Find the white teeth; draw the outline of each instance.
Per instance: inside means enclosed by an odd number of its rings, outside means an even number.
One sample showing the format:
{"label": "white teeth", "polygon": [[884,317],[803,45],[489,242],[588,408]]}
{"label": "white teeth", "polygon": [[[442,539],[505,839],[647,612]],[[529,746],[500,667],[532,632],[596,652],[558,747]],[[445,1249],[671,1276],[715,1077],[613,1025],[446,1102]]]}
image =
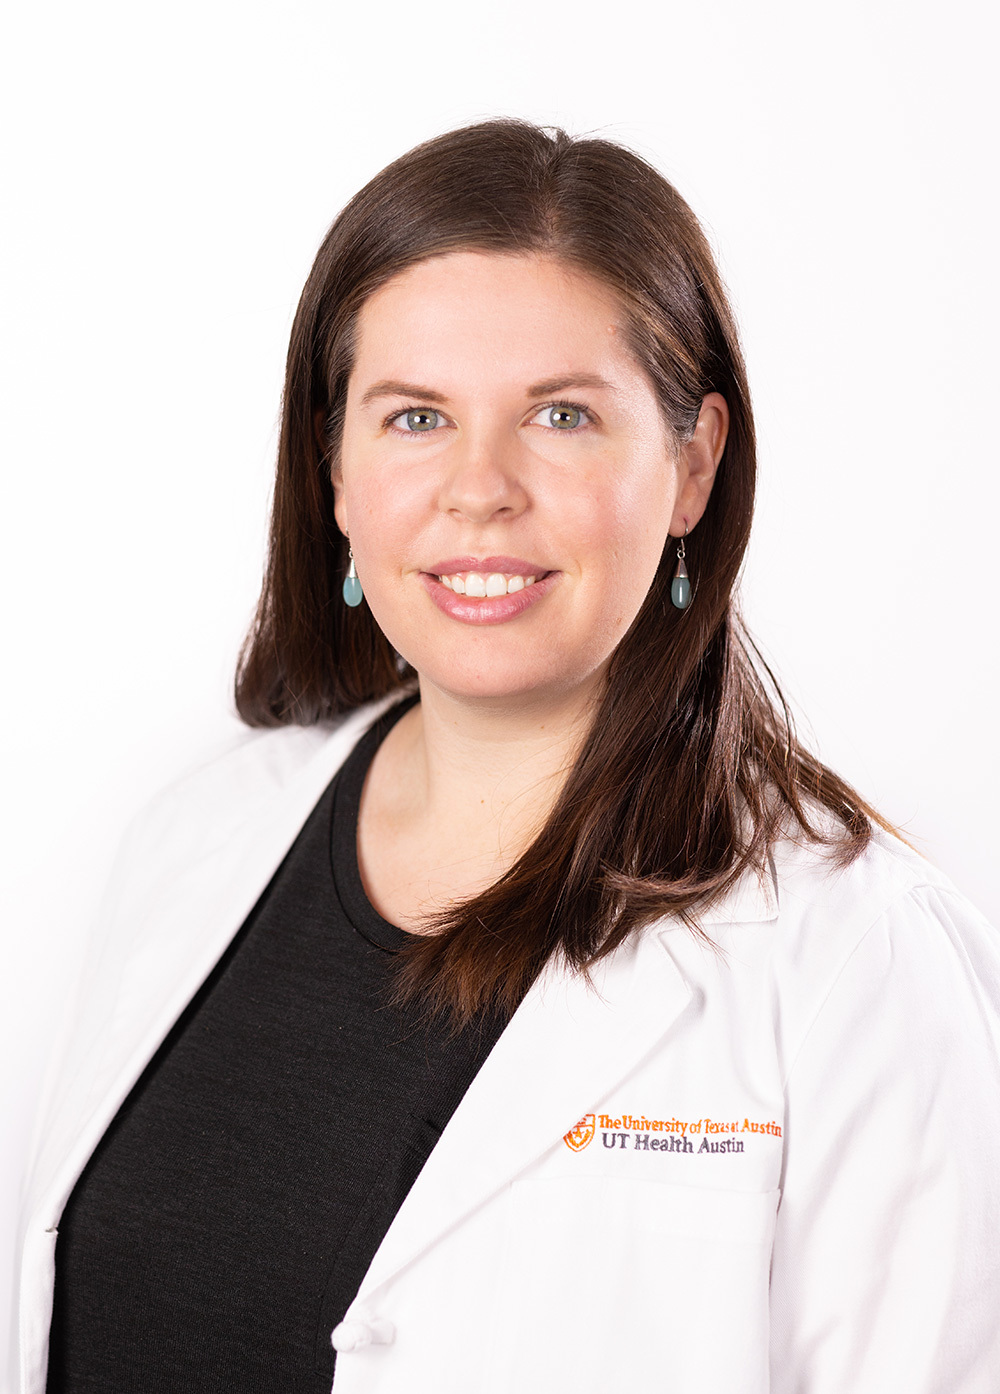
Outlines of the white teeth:
{"label": "white teeth", "polygon": [[492,573],[487,576],[472,571],[463,575],[439,576],[439,581],[448,589],[460,595],[464,594],[476,598],[493,598],[516,593],[528,586],[533,585],[537,579],[535,575],[515,575],[508,577],[501,573]]}

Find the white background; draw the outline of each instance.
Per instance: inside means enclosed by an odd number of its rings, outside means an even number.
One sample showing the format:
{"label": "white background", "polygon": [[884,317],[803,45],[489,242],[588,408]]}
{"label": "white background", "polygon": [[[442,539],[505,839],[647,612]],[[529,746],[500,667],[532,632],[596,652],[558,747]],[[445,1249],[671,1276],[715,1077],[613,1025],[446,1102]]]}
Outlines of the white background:
{"label": "white background", "polygon": [[994,55],[986,3],[848,0],[835,8],[785,0],[596,5],[544,0],[490,7],[433,0],[420,5],[174,0],[168,4],[23,4],[4,45],[5,197],[11,202],[5,273],[3,538],[6,878],[0,1050],[18,1069],[5,1123],[36,1087],[37,1061],[125,820],[156,787],[238,729],[229,703],[233,663],[259,587],[284,352],[296,299],[322,234],[342,203],[384,164],[420,140],[472,119],[508,113],[622,140],[655,162],[705,222],[742,322],[761,439],[762,486],[744,589],[748,618],[802,716],[800,731],[997,921],[997,652],[996,247]]}

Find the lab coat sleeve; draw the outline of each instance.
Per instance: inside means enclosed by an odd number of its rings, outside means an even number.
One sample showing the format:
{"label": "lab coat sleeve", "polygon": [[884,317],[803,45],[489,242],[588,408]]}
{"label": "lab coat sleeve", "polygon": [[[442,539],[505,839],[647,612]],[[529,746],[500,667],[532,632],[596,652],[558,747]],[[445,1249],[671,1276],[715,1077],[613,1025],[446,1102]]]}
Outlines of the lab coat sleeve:
{"label": "lab coat sleeve", "polygon": [[1000,937],[956,892],[924,885],[900,896],[865,933],[843,963],[810,1024],[788,1072],[784,1175],[773,1254],[771,1292],[771,1392],[780,1394],[997,1394],[1000,1379]]}

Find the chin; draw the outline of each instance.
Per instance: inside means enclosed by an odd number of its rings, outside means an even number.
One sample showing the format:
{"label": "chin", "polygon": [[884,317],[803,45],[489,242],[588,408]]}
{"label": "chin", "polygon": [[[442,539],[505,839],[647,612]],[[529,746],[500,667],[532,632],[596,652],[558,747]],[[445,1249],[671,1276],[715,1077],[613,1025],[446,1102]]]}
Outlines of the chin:
{"label": "chin", "polygon": [[509,672],[501,676],[479,672],[458,673],[424,672],[417,671],[422,684],[429,684],[458,700],[501,701],[519,699],[528,702],[556,689],[548,682]]}
{"label": "chin", "polygon": [[560,652],[549,634],[546,640],[530,640],[528,634],[494,628],[467,629],[439,644],[433,644],[429,633],[398,635],[398,642],[388,633],[389,640],[419,676],[420,681],[460,701],[506,702],[520,698],[527,706],[540,700],[562,701],[593,686],[596,672],[604,666],[606,655],[592,651],[596,646],[588,644]]}
{"label": "chin", "polygon": [[419,663],[414,664],[422,686],[428,684],[455,700],[467,702],[496,703],[519,703],[526,708],[538,703],[562,702],[589,689],[595,681],[593,672],[558,672],[549,667],[533,669],[524,664],[522,655],[520,660],[506,664],[471,665],[459,664],[448,666],[438,663],[421,667]]}

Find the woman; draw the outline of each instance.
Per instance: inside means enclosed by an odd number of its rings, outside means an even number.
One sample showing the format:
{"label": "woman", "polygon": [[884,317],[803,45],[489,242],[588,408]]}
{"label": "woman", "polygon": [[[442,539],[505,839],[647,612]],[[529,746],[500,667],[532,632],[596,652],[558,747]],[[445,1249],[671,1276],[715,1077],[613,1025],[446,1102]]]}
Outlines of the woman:
{"label": "woman", "polygon": [[755,437],[736,330],[702,233],[678,194],[639,158],[613,144],[498,120],[460,130],[413,150],[370,182],[335,221],[306,285],[291,337],[267,582],[236,682],[239,711],[258,734],[162,796],[132,829],[105,909],[102,943],[55,1083],[26,1207],[17,1390],[377,1390],[724,1389],[802,1394],[994,1390],[1000,1368],[996,1247],[1000,1191],[990,1159],[1000,1120],[996,937],[944,879],[896,840],[854,790],[800,748],[736,621],[732,595],[751,525]]}

